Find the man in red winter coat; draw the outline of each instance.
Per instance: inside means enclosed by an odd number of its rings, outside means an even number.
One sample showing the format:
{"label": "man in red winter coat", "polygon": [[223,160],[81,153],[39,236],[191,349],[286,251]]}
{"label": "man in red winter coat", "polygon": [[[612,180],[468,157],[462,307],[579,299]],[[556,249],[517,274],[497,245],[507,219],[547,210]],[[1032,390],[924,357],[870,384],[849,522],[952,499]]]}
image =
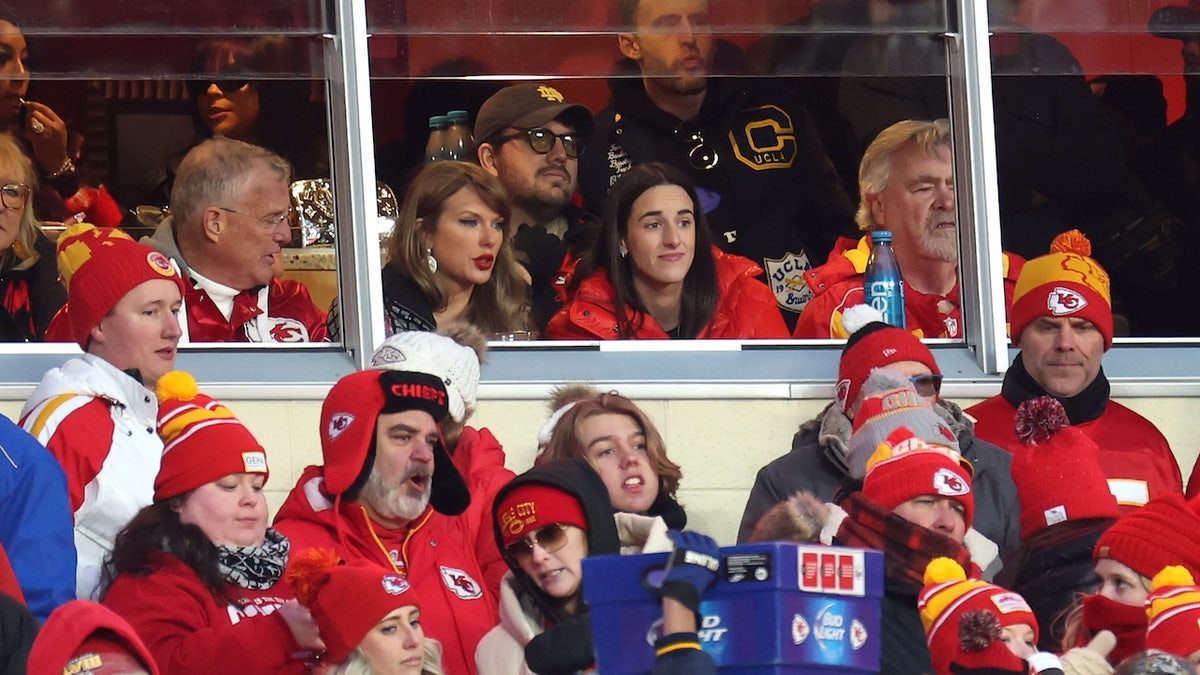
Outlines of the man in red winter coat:
{"label": "man in red winter coat", "polygon": [[[941,119],[933,121],[907,120],[895,123],[880,133],[867,149],[860,164],[859,181],[861,199],[856,218],[861,231],[886,230],[893,234],[893,248],[903,276],[907,327],[921,338],[962,338],[963,330],[958,264],[958,226],[949,121]],[[805,281],[814,294],[798,321],[792,336],[799,338],[848,338],[841,316],[847,308],[864,303],[864,276],[871,247],[869,234],[856,242],[848,238],[839,239],[827,263],[804,273]],[[1012,289],[1023,260],[1014,254],[1004,253],[1002,271],[1005,286],[1006,310],[1011,304]]]}
{"label": "man in red winter coat", "polygon": [[[367,370],[346,375],[333,386],[323,405],[320,424],[324,465],[307,467],[276,517],[275,526],[291,540],[294,552],[317,546],[331,548],[347,561],[370,561],[407,576],[422,594],[421,618],[427,635],[441,641],[446,672],[475,673],[474,654],[477,643],[498,621],[496,595],[487,587],[483,556],[479,554],[479,531],[490,523],[487,499],[474,499],[443,443],[440,426],[448,419],[456,398],[448,393],[444,377],[423,372],[396,370]],[[481,478],[471,475],[473,485]]]}
{"label": "man in red winter coat", "polygon": [[[1110,399],[1110,387],[1101,367],[1102,356],[1112,345],[1113,323],[1108,274],[1090,255],[1090,244],[1082,234],[1073,230],[1056,237],[1050,253],[1025,263],[1013,292],[1010,326],[1020,352],[1005,374],[1000,394],[969,408],[966,413],[976,418],[976,435],[1013,452],[1023,447],[1016,434],[1013,418],[1021,402],[1049,394],[1061,402],[1072,425],[1092,439],[1099,448],[1098,462],[1123,513],[1140,507],[1151,499],[1183,492],[1180,469],[1164,436],[1150,421]],[[1193,492],[1200,487],[1193,479]]]}

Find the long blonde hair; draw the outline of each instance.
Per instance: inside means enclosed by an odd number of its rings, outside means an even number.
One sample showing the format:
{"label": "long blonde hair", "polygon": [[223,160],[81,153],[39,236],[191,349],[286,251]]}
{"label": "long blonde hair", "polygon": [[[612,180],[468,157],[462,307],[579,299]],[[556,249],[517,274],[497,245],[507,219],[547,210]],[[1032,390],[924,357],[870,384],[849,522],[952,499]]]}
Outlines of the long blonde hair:
{"label": "long blonde hair", "polygon": [[33,206],[34,198],[38,183],[37,174],[30,159],[16,141],[8,134],[0,134],[0,164],[12,163],[18,171],[20,182],[28,186],[29,190],[15,240],[11,247],[0,252],[0,271],[28,269],[38,262],[40,256],[34,247],[40,232]]}
{"label": "long blonde hair", "polygon": [[435,311],[445,309],[448,300],[438,286],[434,272],[429,269],[424,237],[434,231],[446,200],[466,186],[474,189],[484,203],[503,218],[504,239],[496,256],[492,274],[487,283],[474,288],[465,318],[486,333],[534,329],[530,311],[530,289],[520,270],[512,248],[513,227],[507,194],[497,179],[478,165],[454,161],[438,161],[425,166],[408,186],[393,232],[387,240],[388,268],[413,281],[427,298]]}
{"label": "long blonde hair", "polygon": [[[441,660],[441,644],[433,638],[425,637],[423,645],[423,658],[421,675],[445,675]],[[375,675],[368,665],[366,658],[360,648],[356,648],[342,665],[336,668],[333,675]]]}

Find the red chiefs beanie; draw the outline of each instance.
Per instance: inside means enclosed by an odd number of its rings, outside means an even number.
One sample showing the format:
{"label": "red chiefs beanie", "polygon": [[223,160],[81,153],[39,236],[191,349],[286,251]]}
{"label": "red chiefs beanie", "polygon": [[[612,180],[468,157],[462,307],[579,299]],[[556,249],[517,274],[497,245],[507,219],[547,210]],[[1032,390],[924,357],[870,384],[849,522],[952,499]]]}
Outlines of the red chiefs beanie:
{"label": "red chiefs beanie", "polygon": [[948,497],[963,505],[965,526],[971,528],[975,506],[971,482],[970,463],[949,447],[928,444],[914,435],[910,430],[900,426],[879,447],[868,461],[862,491],[868,498],[890,510],[914,498],[929,495]]}
{"label": "red chiefs beanie", "polygon": [[175,266],[167,257],[151,248],[135,242],[124,231],[108,228],[101,229],[85,222],[69,226],[60,237],[57,250],[57,262],[60,275],[68,289],[67,313],[73,339],[86,351],[91,330],[130,291],[145,282],[158,279],[170,280],[177,284],[182,295],[186,290]]}
{"label": "red chiefs beanie", "polygon": [[1052,243],[1050,253],[1027,261],[1020,272],[1013,291],[1012,306],[1009,312],[1011,340],[1019,344],[1021,333],[1032,321],[1040,317],[1076,317],[1090,320],[1104,336],[1106,350],[1112,346],[1113,326],[1109,275],[1091,256],[1091,245],[1086,236],[1077,230],[1071,230],[1057,236]]}
{"label": "red chiefs beanie", "polygon": [[29,654],[26,672],[30,675],[62,675],[66,673],[125,673],[135,669],[144,669],[152,675],[159,675],[159,670],[150,652],[127,621],[103,605],[87,600],[72,600],[54,610],[40,630]]}
{"label": "red chiefs beanie", "polygon": [[1109,488],[1107,478],[1099,465],[1097,446],[1086,434],[1071,426],[1061,403],[1053,397],[1045,396],[1024,401],[1020,406],[1015,417],[1015,431],[1023,446],[1013,452],[1011,471],[1020,504],[1021,539],[1025,541],[1045,528],[1070,520],[1097,518],[1117,519],[1120,515],[1117,503]]}
{"label": "red chiefs beanie", "polygon": [[1194,577],[1182,566],[1168,566],[1153,577],[1151,592],[1146,602],[1148,621],[1145,649],[1157,649],[1186,658],[1200,649],[1200,588],[1196,587]]}
{"label": "red chiefs beanie", "polygon": [[170,371],[159,379],[156,392],[159,402],[158,432],[164,443],[162,463],[156,478],[154,500],[161,502],[232,474],[257,473],[267,478],[269,474],[265,450],[227,407],[210,397],[198,392],[196,380],[184,371]]}
{"label": "red chiefs beanie", "polygon": [[[364,475],[372,469],[376,426],[379,414],[418,410],[426,411],[440,425],[449,415],[448,393],[443,380],[435,375],[418,371],[366,370],[348,374],[335,383],[323,402],[320,421],[321,444],[324,461],[323,474],[325,493],[339,497],[356,485]],[[469,504],[470,496],[466,485],[443,445],[439,442],[434,449],[435,463],[431,486],[430,504],[441,514],[456,515],[463,512]]]}
{"label": "red chiefs beanie", "polygon": [[1200,547],[1196,544],[1200,539],[1200,515],[1197,511],[1197,502],[1187,502],[1182,495],[1170,494],[1153,499],[1144,506],[1123,516],[1102,534],[1093,551],[1093,559],[1108,558],[1126,565],[1144,577],[1151,578],[1164,568],[1173,565],[1181,565],[1195,577],[1200,575]]}
{"label": "red chiefs beanie", "polygon": [[339,664],[345,661],[370,631],[394,610],[408,606],[420,606],[419,596],[406,577],[368,562],[346,564],[330,549],[309,548],[293,556],[285,572],[285,577],[299,602],[310,609],[326,648],[326,657],[329,662]]}
{"label": "red chiefs beanie", "polygon": [[497,518],[499,523],[504,545],[509,546],[522,538],[528,532],[535,531],[547,525],[558,523],[573,525],[586,531],[588,529],[586,517],[578,500],[570,494],[552,486],[540,484],[528,484],[510,491],[496,509]]}
{"label": "red chiefs beanie", "polygon": [[1034,613],[1024,598],[1016,593],[980,580],[969,580],[959,562],[941,556],[929,562],[924,573],[925,586],[918,599],[918,607],[926,634],[934,673],[960,672],[990,667],[1009,672],[1026,672],[1019,665],[1023,663],[999,638],[1001,628],[1027,623],[1033,630],[1036,644],[1039,627]]}
{"label": "red chiefs beanie", "polygon": [[915,361],[926,365],[933,374],[942,374],[931,351],[913,333],[885,324],[879,311],[867,305],[859,305],[847,309],[843,317],[843,324],[851,333],[844,348],[839,364],[838,381],[836,385],[836,398],[843,411],[847,412],[861,393],[864,383],[873,370],[894,363],[905,361]]}

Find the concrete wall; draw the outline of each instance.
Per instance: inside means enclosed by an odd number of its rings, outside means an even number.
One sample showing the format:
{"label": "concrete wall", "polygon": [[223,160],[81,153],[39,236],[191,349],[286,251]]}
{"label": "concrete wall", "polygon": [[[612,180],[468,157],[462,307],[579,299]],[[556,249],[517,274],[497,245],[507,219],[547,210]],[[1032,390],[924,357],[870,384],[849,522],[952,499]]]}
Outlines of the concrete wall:
{"label": "concrete wall", "polygon": [[[684,468],[680,497],[689,514],[690,526],[715,536],[722,545],[733,543],[747,495],[759,467],[788,450],[795,427],[821,410],[825,402],[817,400],[638,400],[662,433],[671,458]],[[287,401],[229,400],[225,401],[268,450],[272,473],[267,489],[271,510],[277,508],[305,465],[321,462],[317,432],[320,400]],[[547,416],[545,404],[540,401],[481,400],[472,425],[489,428],[506,447],[509,468],[519,473],[533,465],[536,433]],[[1121,401],[1155,422],[1171,442],[1186,481],[1200,450],[1200,402],[1192,398],[1135,398]],[[22,401],[0,401],[0,412],[16,419]]]}

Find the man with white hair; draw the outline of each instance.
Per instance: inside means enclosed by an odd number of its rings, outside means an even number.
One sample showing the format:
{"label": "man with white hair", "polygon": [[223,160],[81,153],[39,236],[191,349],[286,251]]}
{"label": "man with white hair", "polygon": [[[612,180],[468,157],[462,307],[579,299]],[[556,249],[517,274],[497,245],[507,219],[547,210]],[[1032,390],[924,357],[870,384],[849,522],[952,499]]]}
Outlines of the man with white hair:
{"label": "man with white hair", "polygon": [[[840,239],[828,262],[803,274],[814,296],[801,316],[792,335],[799,338],[843,338],[849,335],[842,325],[842,315],[846,308],[864,303],[864,275],[871,248],[870,230],[887,230],[893,234],[893,248],[903,276],[907,327],[922,338],[961,338],[963,334],[958,266],[958,225],[949,120],[941,119],[933,121],[907,120],[895,123],[879,134],[866,151],[859,168],[860,201],[856,217],[859,228],[869,234],[857,241],[847,238]],[[1012,291],[1023,260],[1008,252],[1002,257],[1007,311],[1010,306]]]}

